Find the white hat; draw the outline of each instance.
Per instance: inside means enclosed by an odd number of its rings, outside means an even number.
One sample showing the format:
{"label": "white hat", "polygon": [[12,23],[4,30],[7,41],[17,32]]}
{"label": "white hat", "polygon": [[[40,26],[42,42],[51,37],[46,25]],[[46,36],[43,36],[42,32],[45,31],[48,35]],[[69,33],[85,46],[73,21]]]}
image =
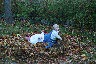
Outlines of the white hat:
{"label": "white hat", "polygon": [[53,29],[59,28],[59,25],[55,24],[53,25]]}

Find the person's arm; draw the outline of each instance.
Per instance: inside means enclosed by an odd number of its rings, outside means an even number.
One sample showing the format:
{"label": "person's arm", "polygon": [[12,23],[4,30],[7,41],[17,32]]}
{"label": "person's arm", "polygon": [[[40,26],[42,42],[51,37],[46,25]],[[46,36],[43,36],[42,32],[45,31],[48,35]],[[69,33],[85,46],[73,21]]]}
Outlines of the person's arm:
{"label": "person's arm", "polygon": [[55,37],[61,40],[63,39],[59,36],[61,35],[58,35],[58,32],[54,32]]}
{"label": "person's arm", "polygon": [[61,40],[63,39],[57,34],[56,37]]}

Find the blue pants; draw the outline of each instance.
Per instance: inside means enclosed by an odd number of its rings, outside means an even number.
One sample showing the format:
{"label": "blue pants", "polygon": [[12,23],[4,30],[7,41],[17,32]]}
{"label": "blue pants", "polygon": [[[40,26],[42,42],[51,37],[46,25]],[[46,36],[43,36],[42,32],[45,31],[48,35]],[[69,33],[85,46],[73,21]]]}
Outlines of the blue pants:
{"label": "blue pants", "polygon": [[44,35],[44,41],[42,42],[47,43],[49,44],[44,48],[50,48],[55,44],[57,44],[57,41],[55,40],[53,40],[49,37],[51,37],[52,31],[49,33]]}
{"label": "blue pants", "polygon": [[55,44],[57,44],[57,41],[53,40],[48,41],[50,42],[46,42],[49,44],[44,48],[50,48]]}

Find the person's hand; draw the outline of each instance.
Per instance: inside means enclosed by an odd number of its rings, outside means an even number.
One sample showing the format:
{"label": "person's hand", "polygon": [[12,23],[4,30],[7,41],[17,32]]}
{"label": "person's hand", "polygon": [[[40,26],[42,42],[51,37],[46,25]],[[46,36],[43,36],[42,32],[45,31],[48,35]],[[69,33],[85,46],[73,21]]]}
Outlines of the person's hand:
{"label": "person's hand", "polygon": [[62,38],[59,39],[62,40]]}
{"label": "person's hand", "polygon": [[62,38],[56,38],[56,40],[62,40]]}

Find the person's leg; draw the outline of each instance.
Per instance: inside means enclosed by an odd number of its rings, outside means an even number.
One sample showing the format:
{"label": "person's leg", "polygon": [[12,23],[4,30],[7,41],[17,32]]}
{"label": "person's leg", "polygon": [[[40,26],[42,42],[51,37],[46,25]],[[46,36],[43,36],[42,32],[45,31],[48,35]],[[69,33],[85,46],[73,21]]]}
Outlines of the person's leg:
{"label": "person's leg", "polygon": [[58,42],[57,41],[53,41],[54,44],[58,44]]}
{"label": "person's leg", "polygon": [[54,43],[50,42],[48,42],[48,45],[44,48],[51,48],[52,47]]}
{"label": "person's leg", "polygon": [[54,40],[50,40],[52,41],[48,42],[48,45],[44,48],[51,48],[54,44],[58,44],[58,42]]}

